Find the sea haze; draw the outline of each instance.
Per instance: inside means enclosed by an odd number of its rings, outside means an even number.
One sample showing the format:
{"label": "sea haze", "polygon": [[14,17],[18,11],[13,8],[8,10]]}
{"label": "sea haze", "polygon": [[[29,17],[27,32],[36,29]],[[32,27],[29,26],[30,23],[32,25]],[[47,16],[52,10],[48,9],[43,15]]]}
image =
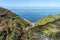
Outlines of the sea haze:
{"label": "sea haze", "polygon": [[31,22],[36,22],[37,20],[49,15],[58,14],[60,14],[60,9],[11,9],[11,11],[12,11],[18,15],[22,18],[29,20]]}

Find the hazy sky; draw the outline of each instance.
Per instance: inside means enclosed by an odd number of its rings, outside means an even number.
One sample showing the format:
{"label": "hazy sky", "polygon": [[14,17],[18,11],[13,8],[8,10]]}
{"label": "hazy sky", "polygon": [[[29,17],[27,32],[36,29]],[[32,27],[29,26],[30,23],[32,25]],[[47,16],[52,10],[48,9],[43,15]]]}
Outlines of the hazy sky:
{"label": "hazy sky", "polygon": [[47,8],[48,7],[54,8],[58,7],[56,8],[60,7],[60,0],[0,0],[0,5],[1,7],[14,8],[38,8],[43,7]]}

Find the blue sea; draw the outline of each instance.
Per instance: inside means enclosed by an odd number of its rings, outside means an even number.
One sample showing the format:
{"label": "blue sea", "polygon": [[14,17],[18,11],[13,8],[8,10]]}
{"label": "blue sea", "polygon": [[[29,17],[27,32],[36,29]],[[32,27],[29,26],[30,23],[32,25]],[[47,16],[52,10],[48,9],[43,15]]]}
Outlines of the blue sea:
{"label": "blue sea", "polygon": [[18,15],[22,18],[29,20],[31,22],[35,22],[40,19],[44,17],[49,15],[60,14],[60,9],[11,9],[11,11],[12,11]]}

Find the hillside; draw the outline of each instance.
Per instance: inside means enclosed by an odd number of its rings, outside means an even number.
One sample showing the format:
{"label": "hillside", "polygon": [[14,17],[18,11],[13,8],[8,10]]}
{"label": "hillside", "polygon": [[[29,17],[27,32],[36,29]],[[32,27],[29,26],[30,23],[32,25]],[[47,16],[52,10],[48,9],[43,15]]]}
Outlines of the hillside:
{"label": "hillside", "polygon": [[25,19],[23,19],[17,15],[15,14],[17,13],[14,13],[7,9],[3,8],[0,7],[0,40],[52,40],[50,39],[55,40],[60,40],[60,14],[54,15],[50,15],[40,19],[37,21],[35,22],[37,23],[33,23]]}
{"label": "hillside", "polygon": [[[33,39],[34,40],[38,40],[36,39],[41,40],[48,40],[46,39],[51,40],[51,39],[55,40],[59,40],[60,38],[60,14],[56,14],[58,15],[50,15],[43,18],[37,21],[36,24],[37,26],[33,28],[31,28],[30,33],[31,36],[30,37],[31,40]],[[40,36],[39,37],[39,35],[40,35]]]}
{"label": "hillside", "polygon": [[3,8],[0,7],[0,40],[25,40],[24,37],[25,29],[28,25],[29,26],[31,25],[26,21],[24,20],[14,13],[7,9]]}
{"label": "hillside", "polygon": [[55,14],[57,15],[50,15],[40,19],[41,20],[36,21],[37,26],[38,25],[42,25],[46,24],[50,22],[52,22],[56,20],[60,19],[60,14]]}

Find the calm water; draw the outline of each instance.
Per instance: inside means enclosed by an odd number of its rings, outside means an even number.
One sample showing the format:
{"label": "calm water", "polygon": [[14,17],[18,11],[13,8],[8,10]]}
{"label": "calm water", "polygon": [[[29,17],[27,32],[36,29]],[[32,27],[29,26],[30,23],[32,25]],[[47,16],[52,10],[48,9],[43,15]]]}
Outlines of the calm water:
{"label": "calm water", "polygon": [[22,18],[29,20],[31,22],[35,22],[39,19],[45,16],[50,15],[56,14],[60,14],[60,9],[12,9],[10,10],[14,12]]}

